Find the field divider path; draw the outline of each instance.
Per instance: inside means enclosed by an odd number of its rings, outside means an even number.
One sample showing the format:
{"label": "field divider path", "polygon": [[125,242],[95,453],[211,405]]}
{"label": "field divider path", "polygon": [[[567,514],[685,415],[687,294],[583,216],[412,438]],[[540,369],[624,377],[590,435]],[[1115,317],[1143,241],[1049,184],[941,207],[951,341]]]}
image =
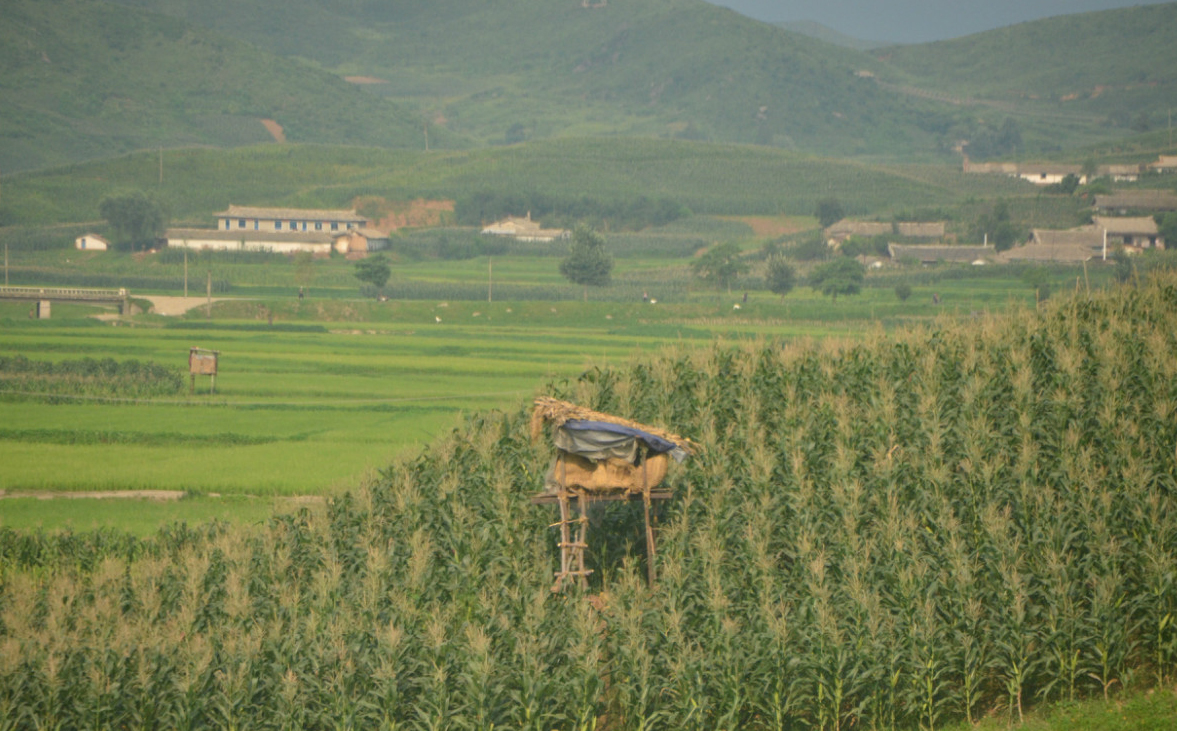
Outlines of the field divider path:
{"label": "field divider path", "polygon": [[458,394],[412,397],[396,397],[365,399],[349,399],[297,401],[205,401],[194,399],[179,400],[169,399],[145,399],[53,393],[49,392],[0,391],[0,396],[13,395],[40,398],[56,398],[99,403],[156,405],[260,408],[271,407],[351,406],[430,402],[508,396],[526,396],[532,393],[530,389],[468,394]]}

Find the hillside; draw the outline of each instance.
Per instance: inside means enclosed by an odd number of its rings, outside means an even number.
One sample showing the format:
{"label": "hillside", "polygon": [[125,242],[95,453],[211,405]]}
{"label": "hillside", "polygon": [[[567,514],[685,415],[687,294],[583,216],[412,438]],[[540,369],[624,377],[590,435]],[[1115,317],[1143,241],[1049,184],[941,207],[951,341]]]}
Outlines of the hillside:
{"label": "hillside", "polygon": [[[231,146],[272,140],[262,120],[273,119],[288,141],[377,145],[389,147],[423,147],[422,122],[415,114],[362,91],[332,75],[290,61],[176,19],[105,3],[74,0],[9,0],[0,16],[0,169],[5,173],[119,154],[136,149],[193,145]],[[433,145],[454,144],[453,138],[440,129],[432,138]]]}
{"label": "hillside", "polygon": [[[878,66],[869,56],[769,25],[697,0],[655,0],[587,8],[575,1],[521,0],[491,4],[469,0],[387,4],[302,0],[277,6],[257,0],[222,0],[213,4],[185,0],[121,0],[127,3],[171,13],[281,53],[307,59],[342,76],[367,79],[364,89],[413,106],[436,123],[491,144],[568,135],[633,135],[763,144],[827,154],[930,154],[938,142],[920,128],[921,109],[940,106],[897,97],[854,75],[856,71]],[[325,44],[323,34],[346,40]]]}
{"label": "hillside", "polygon": [[1169,110],[1177,99],[1177,45],[1172,42],[1177,23],[1177,2],[1049,18],[947,41],[882,49],[873,52],[888,66],[883,78],[971,102],[976,110],[988,110],[989,117],[1013,116],[1026,128],[1041,127],[1047,120],[1055,120],[1054,146],[1062,145],[1076,128],[1081,135],[1126,135],[1167,126]]}
{"label": "hillside", "polygon": [[0,203],[0,226],[35,226],[99,220],[98,203],[112,192],[137,189],[151,192],[167,204],[173,220],[210,226],[212,214],[230,205],[287,205],[297,207],[348,207],[360,196],[380,196],[394,200],[457,199],[482,193],[541,194],[556,201],[667,199],[701,214],[812,214],[818,198],[833,195],[853,214],[873,214],[951,205],[966,199],[982,200],[1037,194],[1031,187],[1000,176],[969,175],[941,166],[876,166],[766,148],[668,140],[586,138],[545,140],[515,146],[427,152],[348,147],[263,145],[231,150],[203,149],[168,151],[163,155],[164,182],[158,185],[160,155],[154,151],[59,169],[8,176]]}
{"label": "hillside", "polygon": [[1174,26],[1174,4],[1055,18],[943,43],[861,52],[758,21],[698,0],[656,0],[585,7],[580,3],[521,0],[491,4],[466,0],[384,3],[350,0],[299,0],[278,4],[257,0],[118,0],[103,2],[12,0],[0,20],[0,172],[43,167],[146,148],[199,145],[232,146],[271,140],[263,119],[292,142],[420,148],[491,145],[564,137],[640,137],[764,145],[837,157],[955,163],[957,142],[1001,135],[1016,143],[987,152],[1040,154],[1117,139],[1148,125],[1157,126],[1173,95],[1174,51],[1163,30]]}
{"label": "hillside", "polygon": [[656,507],[658,581],[647,587],[641,505],[599,504],[588,535],[589,588],[551,592],[557,557],[554,507],[531,504],[553,456],[548,440],[530,441],[526,405],[477,415],[412,458],[391,465],[322,510],[291,513],[252,527],[174,525],[145,540],[114,532],[48,534],[0,529],[0,698],[15,727],[326,728],[701,729],[928,728],[993,716],[1013,724],[1034,704],[1113,696],[1127,688],[1170,688],[1177,660],[1174,473],[1177,281],[1170,279],[1067,300],[992,320],[938,321],[933,328],[834,348],[761,342],[672,350],[541,387],[541,392],[688,435],[700,447],[667,478],[675,496]]}

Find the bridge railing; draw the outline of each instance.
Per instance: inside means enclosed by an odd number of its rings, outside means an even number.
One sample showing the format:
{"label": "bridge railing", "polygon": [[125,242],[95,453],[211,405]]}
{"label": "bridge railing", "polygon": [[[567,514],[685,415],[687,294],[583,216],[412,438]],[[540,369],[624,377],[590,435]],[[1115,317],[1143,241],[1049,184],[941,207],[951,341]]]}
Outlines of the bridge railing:
{"label": "bridge railing", "polygon": [[107,289],[52,287],[0,286],[0,298],[39,300],[110,301],[120,301],[129,297],[129,292],[126,288],[114,289]]}

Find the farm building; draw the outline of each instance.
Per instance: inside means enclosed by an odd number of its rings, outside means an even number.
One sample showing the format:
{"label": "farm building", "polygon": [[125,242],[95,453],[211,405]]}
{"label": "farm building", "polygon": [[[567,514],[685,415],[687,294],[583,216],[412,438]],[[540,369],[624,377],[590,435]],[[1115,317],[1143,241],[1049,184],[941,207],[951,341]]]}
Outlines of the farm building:
{"label": "farm building", "polygon": [[366,228],[368,220],[352,210],[304,209],[248,207],[230,205],[228,210],[216,214],[217,222],[217,229],[226,231],[233,230],[242,231],[335,232]]}
{"label": "farm building", "polygon": [[559,239],[566,239],[570,237],[570,232],[564,229],[543,229],[540,223],[532,220],[529,211],[526,217],[510,217],[494,223],[480,230],[483,235],[504,236],[522,241],[537,242],[549,242]]}
{"label": "farm building", "polygon": [[389,248],[389,241],[387,233],[367,227],[367,219],[352,211],[274,208],[253,208],[230,206],[228,210],[217,214],[217,229],[176,228],[167,230],[166,236],[168,247],[223,251],[265,251],[287,254],[306,252],[326,257],[334,250],[344,254],[365,253]]}
{"label": "farm building", "polygon": [[85,234],[76,238],[75,243],[75,248],[79,250],[94,251],[105,251],[109,250],[110,246],[109,242],[104,238],[95,234]]}
{"label": "farm building", "polygon": [[366,254],[370,252],[385,250],[390,247],[390,241],[387,235],[374,229],[363,228],[349,231],[335,235],[333,245],[336,252],[347,255],[356,254]]}

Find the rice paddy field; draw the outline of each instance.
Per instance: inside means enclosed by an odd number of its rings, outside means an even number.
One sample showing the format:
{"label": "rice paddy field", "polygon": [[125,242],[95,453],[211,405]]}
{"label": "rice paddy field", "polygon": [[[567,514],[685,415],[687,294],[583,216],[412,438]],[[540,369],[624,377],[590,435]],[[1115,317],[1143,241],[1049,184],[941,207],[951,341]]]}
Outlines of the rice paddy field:
{"label": "rice paddy field", "polygon": [[[946,318],[972,317],[1033,301],[1033,291],[1010,276],[918,282],[906,302],[882,286],[833,302],[804,287],[783,298],[761,291],[725,293],[689,287],[673,261],[626,260],[620,267],[634,282],[614,285],[584,303],[580,289],[563,284],[565,299],[511,301],[439,298],[375,302],[343,296],[347,290],[310,288],[311,296],[299,301],[289,259],[224,265],[221,273],[248,284],[274,276],[272,287],[198,306],[183,316],[94,317],[96,308],[57,302],[50,321],[29,320],[27,303],[0,303],[0,490],[6,491],[0,525],[49,528],[110,526],[145,533],[176,519],[223,518],[238,522],[259,521],[308,497],[322,498],[351,490],[398,457],[415,452],[453,428],[468,414],[517,407],[543,384],[648,356],[667,346],[705,347],[714,341],[859,339],[874,331]],[[465,262],[399,264],[394,283],[484,297],[491,261],[484,257]],[[553,259],[511,258],[494,262],[500,287],[559,286]],[[109,502],[42,500],[45,496],[116,491],[180,495],[180,502],[136,501],[129,509]],[[192,346],[219,351],[220,369],[214,387],[209,377],[188,378],[187,357]],[[116,377],[93,370],[100,363],[152,364],[173,374],[165,384],[138,373]],[[350,262],[317,261],[321,284],[351,276]],[[61,270],[78,263],[63,253],[32,260]],[[121,270],[120,259],[90,258],[90,268]],[[46,370],[88,364],[92,372],[69,375]],[[655,294],[655,303],[642,302],[639,281]],[[21,373],[3,358],[29,361]]]}

